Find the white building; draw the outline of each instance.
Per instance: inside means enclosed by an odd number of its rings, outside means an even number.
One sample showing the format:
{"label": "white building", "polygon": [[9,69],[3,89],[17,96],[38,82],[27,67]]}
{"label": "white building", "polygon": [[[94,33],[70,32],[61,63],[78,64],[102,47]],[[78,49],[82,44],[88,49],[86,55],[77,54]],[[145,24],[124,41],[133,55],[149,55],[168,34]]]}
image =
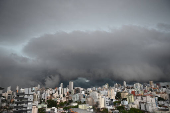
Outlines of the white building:
{"label": "white building", "polygon": [[99,95],[99,106],[97,107],[102,108],[106,107],[105,106],[105,98],[103,96]]}
{"label": "white building", "polygon": [[71,80],[69,83],[69,91],[72,91],[73,89],[73,82]]}
{"label": "white building", "polygon": [[108,97],[111,99],[115,99],[115,94],[114,89],[109,89],[108,92]]}
{"label": "white building", "polygon": [[16,93],[15,102],[14,109],[14,113],[23,112],[31,113],[32,112],[32,108],[33,96],[34,92],[32,92],[31,88],[25,88],[24,91],[22,89],[23,92]]}
{"label": "white building", "polygon": [[125,89],[126,87],[126,82],[124,80],[123,85]]}

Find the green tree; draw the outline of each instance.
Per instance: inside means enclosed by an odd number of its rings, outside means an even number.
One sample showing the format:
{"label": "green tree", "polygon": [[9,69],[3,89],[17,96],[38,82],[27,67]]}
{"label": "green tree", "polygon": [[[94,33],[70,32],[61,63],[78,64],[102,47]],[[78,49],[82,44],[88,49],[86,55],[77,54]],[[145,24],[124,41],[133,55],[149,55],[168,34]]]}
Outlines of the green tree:
{"label": "green tree", "polygon": [[126,100],[127,102],[127,98],[123,98],[122,101]]}
{"label": "green tree", "polygon": [[123,106],[119,106],[118,105],[117,110],[121,111],[125,110],[125,107]]}
{"label": "green tree", "polygon": [[108,113],[108,109],[106,108],[105,107],[101,113]]}
{"label": "green tree", "polygon": [[139,109],[134,108],[130,108],[131,109],[127,112],[129,113],[145,113]]}
{"label": "green tree", "polygon": [[64,102],[60,102],[59,105],[61,107],[62,107],[66,104]]}
{"label": "green tree", "polygon": [[115,105],[120,105],[121,101],[116,101],[112,103]]}
{"label": "green tree", "polygon": [[122,111],[120,112],[122,113],[130,113],[128,111],[124,110]]}
{"label": "green tree", "polygon": [[38,111],[38,113],[46,113],[46,112],[45,108],[39,108]]}
{"label": "green tree", "polygon": [[80,101],[76,102],[79,104],[82,104],[82,102]]}
{"label": "green tree", "polygon": [[67,111],[68,109],[69,111],[70,107],[64,107],[63,109]]}
{"label": "green tree", "polygon": [[117,99],[121,99],[121,92],[117,92],[116,95],[115,99],[116,98]]}
{"label": "green tree", "polygon": [[74,106],[71,106],[71,108],[78,108],[78,105]]}
{"label": "green tree", "polygon": [[57,107],[57,102],[53,100],[47,100],[47,104],[48,108],[55,107]]}

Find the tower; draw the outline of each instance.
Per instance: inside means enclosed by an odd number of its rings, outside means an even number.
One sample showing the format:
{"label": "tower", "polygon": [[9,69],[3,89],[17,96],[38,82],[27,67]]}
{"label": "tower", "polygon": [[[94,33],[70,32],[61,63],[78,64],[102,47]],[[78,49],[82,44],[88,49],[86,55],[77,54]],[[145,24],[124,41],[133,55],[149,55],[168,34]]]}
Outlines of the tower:
{"label": "tower", "polygon": [[126,81],[124,81],[123,84],[124,88],[126,88]]}
{"label": "tower", "polygon": [[73,89],[73,82],[71,80],[69,83],[69,91],[72,91]]}
{"label": "tower", "polygon": [[153,87],[153,81],[149,81],[150,87]]}

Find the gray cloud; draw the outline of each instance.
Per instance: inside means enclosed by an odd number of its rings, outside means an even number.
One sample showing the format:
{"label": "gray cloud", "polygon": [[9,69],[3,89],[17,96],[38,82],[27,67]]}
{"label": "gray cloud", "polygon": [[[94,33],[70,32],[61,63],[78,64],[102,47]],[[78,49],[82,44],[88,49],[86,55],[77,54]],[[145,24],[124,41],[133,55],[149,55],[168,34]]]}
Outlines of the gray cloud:
{"label": "gray cloud", "polygon": [[53,88],[57,86],[60,82],[60,79],[58,75],[54,75],[54,77],[52,74],[51,76],[47,76],[47,78],[45,80],[45,86],[48,87]]}
{"label": "gray cloud", "polygon": [[33,37],[37,37],[43,34],[48,33],[52,33],[63,30],[65,31],[82,30],[93,30],[100,29],[105,30],[109,27],[113,27],[120,26],[125,24],[129,24],[148,25],[146,26],[154,25],[161,22],[169,23],[170,18],[169,11],[170,9],[169,4],[169,0],[163,0],[165,1],[159,0],[149,1],[145,0],[139,1],[130,0],[126,1],[110,0],[105,1],[101,0],[83,1],[75,0],[77,1],[59,1],[51,0],[50,2],[45,0],[36,1],[32,0],[23,0],[25,1],[17,0],[0,0],[0,16],[1,14],[0,23],[0,40],[1,44],[18,44]]}
{"label": "gray cloud", "polygon": [[[17,0],[13,1],[5,0],[0,0],[0,64],[0,86],[5,87],[9,85],[15,86],[20,85],[26,87],[40,84],[47,87],[54,87],[61,82],[67,83],[70,80],[75,80],[78,86],[79,83],[77,77],[83,77],[90,80],[90,85],[96,84],[100,85],[106,77],[111,84],[114,81],[119,81],[123,80],[132,81],[142,81],[144,82],[149,80],[160,81],[166,81],[170,80],[169,76],[170,72],[170,55],[169,51],[170,45],[170,35],[169,28],[170,13],[169,0],[156,0],[152,1],[144,0],[140,1],[130,0],[126,1],[112,0],[105,1],[101,0],[83,1],[78,0],[60,1],[51,0],[50,2],[45,0],[38,1],[30,0]],[[84,86],[88,87],[88,85],[82,84]]]}
{"label": "gray cloud", "polygon": [[[125,80],[129,82],[134,81],[147,82],[148,80],[161,81],[165,81],[170,80],[169,76],[170,72],[170,55],[169,51],[170,45],[169,32],[164,32],[153,29],[149,29],[144,27],[129,25],[127,26],[123,26],[118,29],[110,29],[110,32],[102,31],[75,31],[70,33],[62,32],[58,32],[54,34],[47,34],[37,38],[32,38],[24,48],[23,51],[28,57],[20,56],[14,53],[11,54],[5,51],[9,50],[1,49],[0,61],[3,65],[0,66],[0,71],[1,79],[0,85],[5,87],[11,84],[14,86],[18,85],[25,86],[31,86],[39,84],[43,86],[50,87],[55,87],[61,82],[67,83],[65,82],[71,80],[75,80],[79,77],[83,77],[88,79],[93,82],[89,83],[93,86],[93,83],[100,85],[101,81],[107,78],[106,82],[109,81],[109,83],[113,84],[112,80],[113,81],[118,81]],[[81,83],[80,85],[87,87],[88,85]]]}
{"label": "gray cloud", "polygon": [[160,23],[156,25],[158,26],[157,27],[161,29],[166,31],[170,31],[170,24]]}
{"label": "gray cloud", "polygon": [[0,63],[1,61],[0,70],[0,86],[5,87],[6,89],[6,87],[11,85],[13,89],[13,91],[18,84],[21,87],[36,86],[34,85],[40,84],[45,86],[46,85],[44,81],[44,79],[45,81],[50,74],[51,76],[51,73],[48,73],[48,68],[45,67],[41,65],[41,64],[38,60],[34,60],[21,56],[16,55],[18,54],[12,53],[7,54],[6,50],[1,48],[0,51]]}
{"label": "gray cloud", "polygon": [[42,61],[48,67],[52,69],[57,69],[57,72],[61,74],[61,79],[65,80],[69,80],[74,79],[80,76],[85,77],[89,79],[96,79],[111,78],[117,80],[121,80],[123,79],[129,81],[146,81],[151,79],[156,81],[161,80],[166,80],[170,79],[168,76],[169,72],[170,61],[169,60],[170,56],[169,52],[170,44],[169,46],[170,41],[169,37],[170,33],[166,33],[155,30],[142,27],[138,26],[124,26],[119,29],[113,29],[109,32],[101,31],[90,32],[86,32],[76,31],[71,33],[59,32],[53,35],[45,35],[41,37],[32,39],[24,49],[24,51],[28,56],[33,57]]}

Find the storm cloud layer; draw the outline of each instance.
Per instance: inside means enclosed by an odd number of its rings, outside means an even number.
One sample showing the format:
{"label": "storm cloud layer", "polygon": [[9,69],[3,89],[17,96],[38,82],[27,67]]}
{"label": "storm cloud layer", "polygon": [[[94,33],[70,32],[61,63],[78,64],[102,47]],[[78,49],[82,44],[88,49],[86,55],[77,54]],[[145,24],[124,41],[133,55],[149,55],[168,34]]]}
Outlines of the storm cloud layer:
{"label": "storm cloud layer", "polygon": [[[149,80],[160,81],[170,80],[169,76],[170,72],[170,51],[169,53],[170,45],[170,32],[161,32],[157,30],[138,26],[129,25],[127,26],[123,26],[118,29],[112,29],[108,32],[104,31],[75,31],[70,33],[62,32],[58,32],[54,34],[47,34],[37,38],[32,38],[28,43],[23,49],[23,52],[29,57],[27,58],[18,56],[14,54],[2,59],[5,65],[6,63],[5,68],[2,64],[1,70],[1,74],[7,76],[2,76],[2,79],[11,79],[10,77],[21,78],[19,79],[11,80],[16,83],[21,79],[26,83],[30,84],[29,81],[33,84],[39,83],[45,85],[49,87],[53,87],[62,81],[66,81],[73,80],[79,77],[83,77],[92,80],[101,80],[105,78],[109,78],[113,80],[117,80],[136,81],[145,82]],[[25,82],[24,80],[29,80]]]}
{"label": "storm cloud layer", "polygon": [[[15,87],[17,85],[24,87],[33,86],[39,84],[46,87],[56,87],[60,82],[67,83],[71,80],[75,81],[76,85],[91,87],[90,86],[100,85],[105,82],[106,78],[112,85],[116,81],[121,81],[125,80],[129,82],[131,81],[148,82],[149,80],[158,81],[170,81],[170,15],[169,13],[170,9],[168,0],[140,1],[135,1],[131,0],[127,1],[114,1],[110,0],[104,1],[97,0],[87,1],[48,1],[14,0],[16,1],[1,0],[0,3],[0,80],[0,86],[5,87],[11,85]],[[86,80],[90,80],[87,86],[86,84]]]}

